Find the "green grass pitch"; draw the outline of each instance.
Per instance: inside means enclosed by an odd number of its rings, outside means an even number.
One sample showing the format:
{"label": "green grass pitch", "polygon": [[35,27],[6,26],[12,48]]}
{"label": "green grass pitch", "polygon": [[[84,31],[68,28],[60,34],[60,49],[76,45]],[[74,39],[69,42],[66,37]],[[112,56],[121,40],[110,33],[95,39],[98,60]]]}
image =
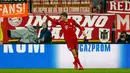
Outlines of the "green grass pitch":
{"label": "green grass pitch", "polygon": [[130,73],[130,69],[90,69],[86,68],[88,69],[82,70],[68,69],[0,69],[0,73]]}

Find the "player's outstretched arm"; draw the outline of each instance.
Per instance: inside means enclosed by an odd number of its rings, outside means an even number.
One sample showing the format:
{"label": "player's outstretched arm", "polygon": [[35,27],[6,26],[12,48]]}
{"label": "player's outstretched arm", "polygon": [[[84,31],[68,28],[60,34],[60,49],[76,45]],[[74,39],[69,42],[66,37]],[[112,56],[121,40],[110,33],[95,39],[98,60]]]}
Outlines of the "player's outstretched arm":
{"label": "player's outstretched arm", "polygon": [[78,27],[80,30],[81,31],[83,32],[85,30],[83,26],[82,28],[75,20],[73,20],[76,27]]}
{"label": "player's outstretched arm", "polygon": [[80,30],[80,34],[78,35],[79,37],[82,33],[85,39],[87,37],[84,30],[85,30],[85,28],[80,26],[74,19],[74,22],[75,26],[79,28]]}
{"label": "player's outstretched arm", "polygon": [[49,15],[44,12],[43,11],[44,14],[47,18],[49,20],[53,23],[55,24],[59,24],[58,20],[56,20],[52,19]]}

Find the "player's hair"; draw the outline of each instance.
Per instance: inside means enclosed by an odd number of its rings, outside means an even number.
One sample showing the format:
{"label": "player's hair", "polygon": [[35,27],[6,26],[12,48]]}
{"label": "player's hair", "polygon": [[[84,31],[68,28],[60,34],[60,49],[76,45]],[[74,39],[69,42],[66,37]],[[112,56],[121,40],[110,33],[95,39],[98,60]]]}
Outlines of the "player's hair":
{"label": "player's hair", "polygon": [[62,15],[68,17],[68,14],[65,12],[63,12],[59,15]]}

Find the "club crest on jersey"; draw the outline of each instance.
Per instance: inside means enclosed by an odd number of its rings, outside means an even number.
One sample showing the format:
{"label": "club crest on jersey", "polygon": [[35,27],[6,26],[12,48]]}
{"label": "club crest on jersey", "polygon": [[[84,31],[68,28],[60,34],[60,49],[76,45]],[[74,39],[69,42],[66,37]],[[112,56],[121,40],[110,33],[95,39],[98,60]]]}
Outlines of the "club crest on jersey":
{"label": "club crest on jersey", "polygon": [[68,29],[68,25],[65,25],[65,29]]}
{"label": "club crest on jersey", "polygon": [[72,25],[72,23],[69,24]]}
{"label": "club crest on jersey", "polygon": [[99,31],[99,40],[104,43],[109,41],[110,37],[110,29],[100,28]]}

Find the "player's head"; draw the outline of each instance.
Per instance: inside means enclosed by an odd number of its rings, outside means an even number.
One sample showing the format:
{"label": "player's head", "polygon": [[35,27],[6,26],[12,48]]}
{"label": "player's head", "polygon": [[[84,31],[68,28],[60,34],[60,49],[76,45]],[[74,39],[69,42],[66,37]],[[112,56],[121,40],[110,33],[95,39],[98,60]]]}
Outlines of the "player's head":
{"label": "player's head", "polygon": [[64,12],[60,14],[60,18],[63,22],[64,21],[67,19],[68,15],[66,12]]}
{"label": "player's head", "polygon": [[45,21],[42,25],[42,26],[43,29],[47,29],[48,27],[47,21],[46,23]]}

